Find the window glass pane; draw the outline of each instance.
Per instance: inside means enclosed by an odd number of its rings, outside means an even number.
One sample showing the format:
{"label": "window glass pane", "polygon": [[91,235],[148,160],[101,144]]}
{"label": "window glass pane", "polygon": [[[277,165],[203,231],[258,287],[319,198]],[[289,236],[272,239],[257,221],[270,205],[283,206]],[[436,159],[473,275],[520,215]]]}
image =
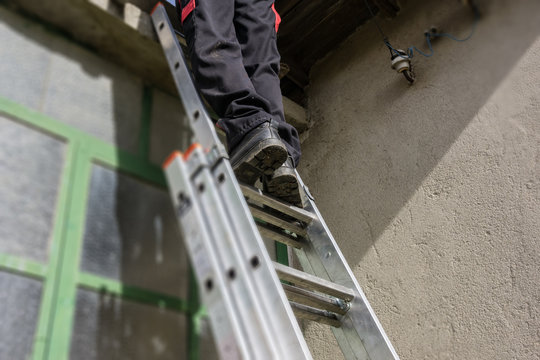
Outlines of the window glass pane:
{"label": "window glass pane", "polygon": [[207,318],[203,318],[201,321],[199,344],[200,352],[200,359],[211,360],[217,360],[219,359],[213,336],[211,329],[209,320]]}
{"label": "window glass pane", "polygon": [[187,331],[185,315],[145,305],[122,300],[116,297],[84,290],[78,290],[77,303],[70,355],[71,359],[81,360],[124,359],[136,360],[161,359],[187,359],[186,341]]}
{"label": "window glass pane", "polygon": [[179,98],[168,95],[158,90],[153,90],[153,98],[150,141],[150,158],[152,162],[161,165],[170,153],[175,150],[184,151],[188,148],[192,141],[192,132],[187,118]]}
{"label": "window glass pane", "polygon": [[18,103],[36,110],[130,152],[136,153],[141,120],[142,81],[121,67],[106,60],[96,54],[73,42],[48,31],[41,25],[23,18],[10,11],[0,8],[0,80],[0,95]]}
{"label": "window glass pane", "polygon": [[0,51],[0,96],[36,110],[39,108],[47,78],[47,72],[50,62],[50,52],[48,48],[52,42],[51,36],[39,25],[1,7],[0,8]]}
{"label": "window glass pane", "polygon": [[142,81],[124,69],[107,61],[95,54],[81,47],[74,43],[61,38],[57,38],[53,47],[54,52],[51,57],[49,70],[49,78],[46,84],[43,100],[42,112],[56,119],[130,152],[136,153],[141,120]]}
{"label": "window glass pane", "polygon": [[92,171],[83,248],[82,270],[112,278],[128,284],[138,286],[183,298],[186,298],[189,282],[188,262],[168,192],[131,177],[100,166],[95,165]]}
{"label": "window glass pane", "polygon": [[48,243],[51,236],[64,157],[65,144],[60,141],[4,117],[0,117],[0,142],[2,149],[0,156],[0,252],[25,257],[42,262],[46,262],[48,257]]}
{"label": "window glass pane", "polygon": [[0,358],[5,359],[24,359],[28,358],[32,351],[32,347],[38,316],[42,290],[42,284],[37,280],[32,279],[4,272],[0,272]]}

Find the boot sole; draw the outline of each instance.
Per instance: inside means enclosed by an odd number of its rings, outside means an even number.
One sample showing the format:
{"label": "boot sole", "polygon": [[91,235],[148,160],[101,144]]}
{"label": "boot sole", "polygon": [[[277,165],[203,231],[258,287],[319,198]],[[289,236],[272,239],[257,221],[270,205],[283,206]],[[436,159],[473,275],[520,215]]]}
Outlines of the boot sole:
{"label": "boot sole", "polygon": [[287,158],[287,150],[280,140],[276,139],[268,139],[260,142],[246,153],[243,157],[236,161],[232,165],[236,176],[239,181],[250,185],[254,184],[262,175],[270,175],[284,163]]}
{"label": "boot sole", "polygon": [[303,207],[302,193],[302,189],[300,189],[297,179],[294,175],[290,174],[284,174],[280,176],[275,176],[266,183],[268,193],[273,196],[298,207]]}

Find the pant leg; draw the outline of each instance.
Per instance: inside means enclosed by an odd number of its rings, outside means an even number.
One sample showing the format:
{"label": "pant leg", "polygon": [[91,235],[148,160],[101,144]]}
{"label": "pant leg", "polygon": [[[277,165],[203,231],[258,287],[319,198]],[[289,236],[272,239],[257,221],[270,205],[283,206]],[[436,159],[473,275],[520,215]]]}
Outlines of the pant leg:
{"label": "pant leg", "polygon": [[[220,118],[219,124],[227,134],[228,146],[230,151],[236,146],[247,132],[262,123],[272,119],[270,103],[257,93],[244,67],[241,48],[236,36],[234,21],[235,0],[196,0],[194,10],[184,19],[183,24],[196,83],[199,90]],[[180,0],[183,9],[191,0]]]}
{"label": "pant leg", "polygon": [[301,156],[300,145],[297,130],[285,121],[279,77],[279,71],[280,57],[277,46],[276,25],[276,14],[273,8],[274,0],[235,0],[235,8],[234,25],[238,41],[241,47],[242,56],[245,70],[257,94],[267,100],[269,104],[269,112],[278,123],[278,133],[286,145],[289,153],[292,157],[295,165],[297,165]]}

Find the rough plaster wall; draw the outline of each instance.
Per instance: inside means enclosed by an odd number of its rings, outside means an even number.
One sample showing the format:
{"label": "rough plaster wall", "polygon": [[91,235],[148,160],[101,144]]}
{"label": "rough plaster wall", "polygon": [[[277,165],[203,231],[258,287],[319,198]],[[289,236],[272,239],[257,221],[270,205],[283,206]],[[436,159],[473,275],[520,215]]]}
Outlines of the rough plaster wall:
{"label": "rough plaster wall", "polygon": [[[538,234],[540,225],[540,1],[480,1],[484,15],[473,38],[463,44],[444,39],[434,41],[435,55],[429,59],[414,57],[418,81],[412,88],[391,69],[388,54],[372,23],[363,27],[313,70],[309,99],[310,115],[315,124],[303,147],[304,155],[300,170],[388,335],[402,359],[540,359],[540,275]],[[396,20],[381,23],[395,46],[421,45],[423,30],[433,25],[464,37],[470,28],[472,16],[456,1],[447,2],[411,0],[404,3],[404,10]],[[316,359],[339,358],[337,348],[317,326],[311,324],[306,331]]]}

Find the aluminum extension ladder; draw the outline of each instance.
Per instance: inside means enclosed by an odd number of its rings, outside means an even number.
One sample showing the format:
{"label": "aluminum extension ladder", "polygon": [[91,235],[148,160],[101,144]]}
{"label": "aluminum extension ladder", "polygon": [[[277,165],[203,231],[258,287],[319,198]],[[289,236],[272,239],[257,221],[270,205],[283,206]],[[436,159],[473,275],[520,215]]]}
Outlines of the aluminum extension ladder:
{"label": "aluminum extension ladder", "polygon": [[[181,48],[163,5],[158,3],[152,13],[153,23],[163,48],[197,143],[184,154],[174,152],[164,164],[168,184],[191,263],[195,272],[202,302],[207,309],[213,335],[221,359],[312,359],[295,316],[306,318],[331,325],[339,345],[346,359],[399,359],[310,195],[304,210],[264,195],[259,189],[239,184],[236,180],[225,149],[219,140],[213,125],[195,88]],[[262,237],[284,243],[295,251],[305,272],[272,262],[266,250]]]}

